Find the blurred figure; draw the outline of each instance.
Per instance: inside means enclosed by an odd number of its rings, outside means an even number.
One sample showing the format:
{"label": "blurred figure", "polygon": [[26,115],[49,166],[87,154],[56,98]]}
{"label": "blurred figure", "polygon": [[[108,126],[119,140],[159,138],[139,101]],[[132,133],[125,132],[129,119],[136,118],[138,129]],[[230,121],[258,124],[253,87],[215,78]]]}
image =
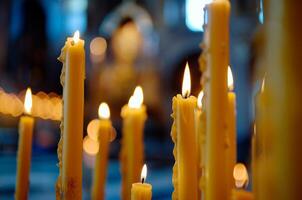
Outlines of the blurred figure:
{"label": "blurred figure", "polygon": [[137,85],[141,85],[144,93],[144,101],[147,105],[149,110],[160,110],[159,97],[160,97],[159,86],[160,83],[159,76],[154,67],[145,61],[140,62],[140,57],[142,57],[144,38],[136,23],[130,18],[126,17],[121,21],[119,26],[113,33],[111,39],[111,43],[112,59],[104,66],[98,66],[98,68],[94,67],[92,74],[92,79],[90,85],[91,95],[92,95],[90,99],[95,110],[97,110],[98,105],[101,101],[105,101],[109,103],[113,119],[114,118],[119,118],[120,114],[120,110],[123,105],[127,103],[134,90]]}

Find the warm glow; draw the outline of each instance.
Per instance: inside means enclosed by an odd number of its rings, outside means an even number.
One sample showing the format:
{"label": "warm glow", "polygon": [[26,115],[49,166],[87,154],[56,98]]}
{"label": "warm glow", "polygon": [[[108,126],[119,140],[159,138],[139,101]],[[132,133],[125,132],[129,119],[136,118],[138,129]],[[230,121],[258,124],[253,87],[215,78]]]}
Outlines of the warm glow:
{"label": "warm glow", "polygon": [[78,43],[78,42],[80,38],[80,34],[78,30],[74,33],[73,39],[74,43]]}
{"label": "warm glow", "polygon": [[234,89],[234,85],[233,76],[230,66],[228,66],[228,86],[229,90],[233,91],[232,90]]}
{"label": "warm glow", "polygon": [[182,96],[185,98],[190,96],[191,88],[191,83],[190,72],[188,63],[186,63],[186,67],[185,68],[183,80],[182,87]]}
{"label": "warm glow", "polygon": [[242,188],[247,186],[249,177],[248,178],[248,173],[246,168],[244,164],[240,163],[239,163],[235,165],[233,172],[233,176],[235,180],[235,184],[237,188]]}
{"label": "warm glow", "polygon": [[144,165],[141,172],[141,181],[144,182],[145,182],[147,174],[147,167],[145,163]]}
{"label": "warm glow", "polygon": [[138,85],[135,89],[134,93],[133,94],[130,98],[128,104],[130,108],[138,108],[136,109],[140,108],[141,104],[142,106],[143,100],[143,91],[141,87],[139,86]]}
{"label": "warm glow", "polygon": [[200,108],[201,110],[202,106],[202,101],[204,94],[203,90],[201,90],[198,96],[197,103],[198,108]]}
{"label": "warm glow", "polygon": [[103,102],[103,103],[100,104],[98,111],[99,118],[104,119],[109,119],[110,117],[110,110],[108,104]]}
{"label": "warm glow", "polygon": [[98,141],[98,135],[99,123],[99,119],[95,119],[91,121],[90,121],[87,127],[87,133],[89,137],[95,141]]}
{"label": "warm glow", "polygon": [[265,78],[263,78],[261,86],[261,92],[264,92],[265,86]]}
{"label": "warm glow", "polygon": [[26,92],[24,104],[25,113],[27,114],[31,114],[32,104],[32,93],[30,88],[28,88]]}
{"label": "warm glow", "polygon": [[98,153],[99,149],[99,143],[88,136],[86,136],[83,141],[83,148],[84,152],[90,155],[96,155]]}
{"label": "warm glow", "polygon": [[105,39],[101,37],[97,37],[93,39],[90,44],[90,50],[91,54],[98,56],[103,56],[106,51],[107,47],[107,43]]}

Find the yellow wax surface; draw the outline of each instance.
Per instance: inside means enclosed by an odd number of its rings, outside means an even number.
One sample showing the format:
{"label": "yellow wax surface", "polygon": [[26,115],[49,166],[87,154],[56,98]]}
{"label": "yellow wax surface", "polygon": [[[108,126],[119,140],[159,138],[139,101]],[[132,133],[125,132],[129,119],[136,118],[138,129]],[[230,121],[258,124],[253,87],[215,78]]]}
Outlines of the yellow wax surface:
{"label": "yellow wax surface", "polygon": [[197,144],[195,130],[194,115],[194,111],[196,107],[196,103],[197,101],[196,97],[191,96],[185,99],[181,95],[177,95],[177,96],[173,98],[173,112],[172,116],[174,119],[174,123],[172,127],[172,139],[175,144],[173,152],[175,159],[175,164],[173,168],[173,179],[174,191],[171,199],[186,200],[193,200],[198,199],[198,189],[199,191],[198,182],[198,161]]}
{"label": "yellow wax surface", "polygon": [[32,141],[33,132],[34,120],[32,117],[27,116],[23,116],[20,118],[19,127],[19,142],[18,146],[17,163],[17,175],[16,182],[15,199],[18,200],[24,200],[28,199],[29,183],[30,163],[31,163]]}
{"label": "yellow wax surface", "polygon": [[195,132],[196,136],[197,146],[198,170],[198,181],[199,186],[198,195],[198,199],[201,199],[202,197],[202,192],[204,189],[204,181],[203,174],[205,166],[205,128],[206,130],[205,123],[205,114],[200,108],[196,108],[194,114],[195,114],[194,119],[195,117]]}
{"label": "yellow wax surface", "polygon": [[131,200],[151,200],[152,196],[152,185],[151,185],[147,183],[134,183],[133,185],[132,183],[131,194]]}
{"label": "yellow wax surface", "polygon": [[254,134],[252,142],[252,153],[253,159],[252,163],[253,169],[253,190],[255,194],[255,199],[267,199],[271,197],[271,192],[268,192],[269,188],[269,174],[271,170],[268,166],[268,145],[271,140],[269,137],[269,126],[267,108],[268,104],[267,103],[267,97],[266,92],[261,92],[257,94],[255,99],[256,117],[256,134]]}
{"label": "yellow wax surface", "polygon": [[122,200],[130,200],[131,194],[131,187],[132,183],[139,182],[140,180],[141,170],[143,165],[144,153],[143,137],[144,129],[144,124],[147,117],[146,108],[143,104],[139,109],[131,108],[126,104],[122,109],[121,114],[122,119],[123,117],[122,139],[121,144],[121,151],[120,155],[121,163],[122,185]]}
{"label": "yellow wax surface", "polygon": [[231,194],[231,190],[234,188],[235,184],[233,176],[233,170],[237,161],[236,134],[236,94],[233,92],[228,92],[228,108],[227,115],[228,113],[227,120],[228,124],[227,125],[227,147],[226,151],[227,155],[226,157],[227,165],[227,173],[228,177],[227,178],[228,190]]}
{"label": "yellow wax surface", "polygon": [[232,192],[232,200],[254,200],[254,195],[250,192],[240,189],[233,189]]}
{"label": "yellow wax surface", "polygon": [[228,0],[215,0],[206,6],[208,15],[207,20],[206,30],[203,47],[204,49],[201,64],[206,64],[201,66],[204,75],[203,79],[205,96],[206,128],[206,155],[205,178],[205,199],[210,200],[219,200],[231,198],[228,184],[227,157],[227,132],[228,116],[227,112],[228,108],[227,68],[229,64],[229,27],[230,3]]}
{"label": "yellow wax surface", "polygon": [[84,89],[85,67],[85,62],[84,41],[80,39],[77,43],[71,44],[72,42],[69,37],[62,51],[64,58],[61,58],[65,66],[65,71],[63,79],[64,83],[63,92],[63,102],[64,100],[63,109],[63,132],[62,177],[62,194],[64,200],[75,200],[82,199],[82,151],[83,133],[84,99]]}
{"label": "yellow wax surface", "polygon": [[104,198],[104,193],[107,174],[107,168],[109,149],[110,139],[112,131],[112,127],[111,122],[110,120],[101,119],[99,122],[99,133],[98,137],[99,145],[99,151],[97,155],[96,156],[96,162],[94,170],[93,182],[92,191],[92,200],[103,200]]}

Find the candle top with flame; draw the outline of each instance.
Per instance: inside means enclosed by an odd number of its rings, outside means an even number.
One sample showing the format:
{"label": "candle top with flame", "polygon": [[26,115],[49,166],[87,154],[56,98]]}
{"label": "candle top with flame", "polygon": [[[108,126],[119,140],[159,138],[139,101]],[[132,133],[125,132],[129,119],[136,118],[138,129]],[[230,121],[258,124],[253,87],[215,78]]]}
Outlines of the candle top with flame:
{"label": "candle top with flame", "polygon": [[247,187],[248,183],[248,179],[249,179],[247,170],[244,164],[240,163],[237,163],[234,168],[233,172],[233,176],[235,180],[235,185],[238,189],[239,188]]}
{"label": "candle top with flame", "polygon": [[141,172],[141,180],[143,184],[146,180],[147,174],[147,167],[145,163],[144,165]]}
{"label": "candle top with flame", "polygon": [[109,119],[110,117],[110,111],[109,107],[107,103],[102,102],[99,107],[98,112],[99,118],[104,119]]}
{"label": "candle top with flame", "polygon": [[229,65],[228,67],[228,75],[227,73],[228,77],[228,87],[231,92],[234,88],[234,84],[232,71]]}
{"label": "candle top with flame", "polygon": [[28,88],[26,92],[24,104],[24,109],[26,114],[31,114],[32,104],[32,93],[30,88]]}
{"label": "candle top with flame", "polygon": [[74,33],[73,40],[75,44],[79,42],[80,36],[80,34],[78,30]]}
{"label": "candle top with flame", "polygon": [[130,108],[136,108],[136,109],[140,108],[143,102],[143,91],[141,87],[139,86],[138,85],[135,89],[134,93],[133,94],[130,98],[128,104]]}
{"label": "candle top with flame", "polygon": [[191,88],[191,82],[190,71],[188,63],[186,63],[186,65],[183,78],[182,89],[182,95],[185,99],[186,98],[190,96]]}
{"label": "candle top with flame", "polygon": [[204,94],[203,90],[201,90],[198,96],[197,101],[197,105],[200,110],[202,107],[202,101]]}

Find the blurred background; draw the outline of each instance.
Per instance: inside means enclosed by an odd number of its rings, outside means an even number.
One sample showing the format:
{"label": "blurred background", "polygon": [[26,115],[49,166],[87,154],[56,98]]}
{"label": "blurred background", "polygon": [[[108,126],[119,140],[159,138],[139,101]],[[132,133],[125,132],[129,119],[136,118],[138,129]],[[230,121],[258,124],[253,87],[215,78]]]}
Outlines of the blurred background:
{"label": "blurred background", "polygon": [[[6,96],[23,98],[25,89],[30,86],[34,94],[40,93],[40,96],[59,99],[62,93],[60,82],[60,76],[62,65],[57,59],[67,37],[79,30],[85,42],[86,59],[84,135],[88,135],[86,128],[90,121],[97,118],[97,110],[101,101],[108,102],[111,112],[111,118],[117,131],[117,138],[111,143],[110,160],[106,190],[106,199],[119,199],[120,183],[119,156],[121,132],[120,108],[127,103],[136,85],[141,85],[144,91],[144,101],[148,109],[148,118],[145,129],[145,157],[148,168],[148,176],[147,181],[153,184],[153,199],[170,199],[173,190],[171,177],[174,160],[172,153],[173,145],[170,135],[172,120],[170,116],[172,97],[181,91],[181,84],[185,63],[189,63],[192,79],[192,93],[197,96],[201,89],[200,80],[201,73],[198,64],[198,58],[202,51],[200,46],[203,36],[203,6],[211,0],[80,0],[0,0],[0,98]],[[261,0],[232,0],[230,63],[233,73],[237,98],[237,127],[238,161],[250,165],[250,141],[254,118],[253,98],[258,89],[254,66],[255,50],[261,47],[261,25],[264,19]],[[35,124],[30,181],[30,199],[55,199],[55,182],[58,174],[56,149],[59,137],[59,121],[37,118]],[[13,199],[15,183],[18,122],[20,113],[5,112],[15,101],[0,101],[3,108],[0,114],[0,199]],[[90,199],[91,176],[94,159],[94,153],[84,148],[83,178],[84,198]]]}

